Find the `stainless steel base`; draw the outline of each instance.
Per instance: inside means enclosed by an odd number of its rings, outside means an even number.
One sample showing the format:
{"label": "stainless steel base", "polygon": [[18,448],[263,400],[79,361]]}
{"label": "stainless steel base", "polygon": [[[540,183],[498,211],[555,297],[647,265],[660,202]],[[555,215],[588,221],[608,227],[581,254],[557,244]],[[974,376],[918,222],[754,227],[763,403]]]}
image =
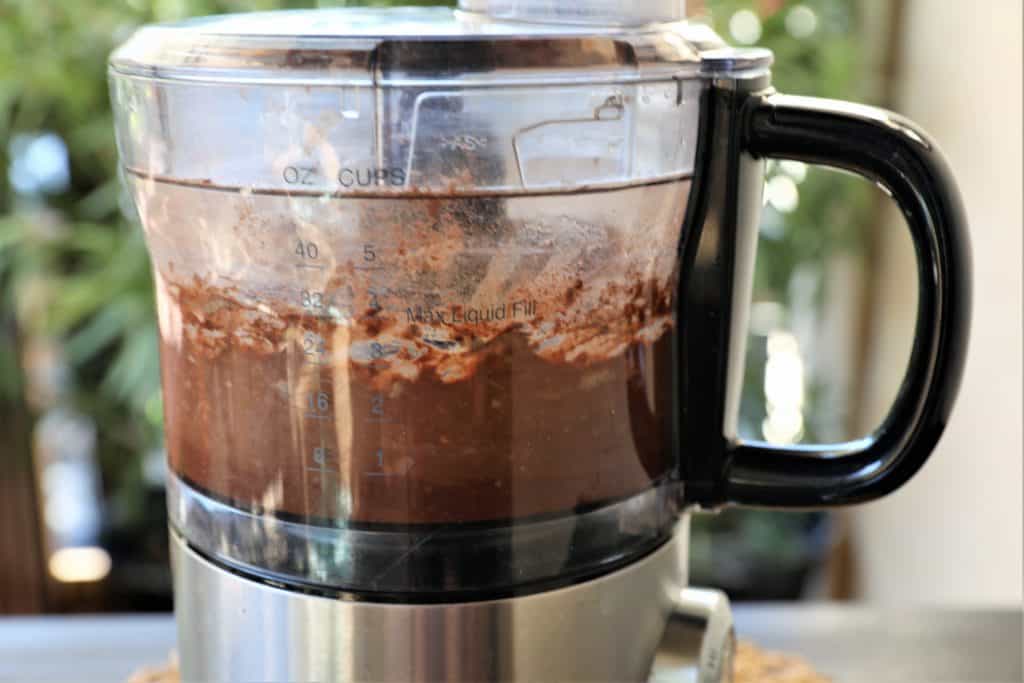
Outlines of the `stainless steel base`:
{"label": "stainless steel base", "polygon": [[680,644],[679,672],[695,662],[694,675],[670,679],[717,683],[731,651],[731,619],[723,595],[707,591],[684,591],[685,561],[679,541],[672,541],[648,557],[614,573],[572,587],[509,599],[456,604],[400,605],[338,600],[279,589],[229,573],[198,556],[172,531],[172,547],[182,683],[340,683],[372,681],[423,682],[548,681],[562,683],[586,681],[640,682],[648,679],[656,651],[672,616],[669,633],[676,633]]}

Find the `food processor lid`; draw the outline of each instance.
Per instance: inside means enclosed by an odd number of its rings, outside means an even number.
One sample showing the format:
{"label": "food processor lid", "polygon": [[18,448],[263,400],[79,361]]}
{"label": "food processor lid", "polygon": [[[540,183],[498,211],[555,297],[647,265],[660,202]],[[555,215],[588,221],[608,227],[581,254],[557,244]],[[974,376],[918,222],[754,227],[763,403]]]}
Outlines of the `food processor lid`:
{"label": "food processor lid", "polygon": [[451,83],[459,86],[549,83],[584,83],[652,81],[695,76],[700,73],[702,52],[723,48],[724,44],[707,25],[682,21],[682,0],[593,0],[568,4],[562,0],[462,0],[459,10],[438,7],[348,8],[262,12],[214,16],[143,27],[111,57],[111,69],[121,74],[176,80],[243,82],[296,82],[351,85],[402,85]]}
{"label": "food processor lid", "polygon": [[685,17],[685,0],[579,0],[573,3],[562,0],[459,0],[459,8],[503,19],[590,24],[607,24],[629,26],[637,26],[649,23],[679,21]]}

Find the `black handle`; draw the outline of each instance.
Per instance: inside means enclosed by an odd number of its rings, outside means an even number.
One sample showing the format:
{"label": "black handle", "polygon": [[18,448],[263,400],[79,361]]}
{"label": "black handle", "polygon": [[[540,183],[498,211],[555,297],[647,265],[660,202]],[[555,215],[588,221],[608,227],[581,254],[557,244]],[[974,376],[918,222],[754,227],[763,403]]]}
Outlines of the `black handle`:
{"label": "black handle", "polygon": [[801,507],[852,504],[884,496],[905,483],[926,461],[945,427],[960,383],[966,354],[970,312],[971,266],[965,219],[957,187],[936,145],[912,122],[889,112],[871,107],[821,99],[773,95],[749,97],[741,119],[743,148],[753,156],[790,159],[850,170],[883,186],[899,205],[908,223],[915,247],[919,282],[919,301],[914,344],[905,377],[890,413],[873,436],[843,444],[782,447],[747,440],[732,444],[727,454],[723,492],[727,502],[751,505]]}

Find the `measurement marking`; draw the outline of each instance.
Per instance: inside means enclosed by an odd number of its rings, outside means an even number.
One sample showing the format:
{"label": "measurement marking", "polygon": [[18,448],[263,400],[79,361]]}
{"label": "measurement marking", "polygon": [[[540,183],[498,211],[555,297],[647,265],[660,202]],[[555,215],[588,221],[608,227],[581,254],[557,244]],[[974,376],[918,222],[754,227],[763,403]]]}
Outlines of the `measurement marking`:
{"label": "measurement marking", "polygon": [[306,360],[305,363],[306,365],[321,366],[329,366],[333,365],[329,362],[311,361]]}
{"label": "measurement marking", "polygon": [[304,417],[308,419],[327,420],[331,419],[329,415],[323,415],[305,414]]}
{"label": "measurement marking", "polygon": [[306,470],[312,472],[318,473],[324,475],[339,476],[338,473],[333,471],[322,468],[307,467]]}
{"label": "measurement marking", "polygon": [[295,265],[296,268],[301,268],[319,270],[325,270],[325,265],[315,264],[300,263]]}
{"label": "measurement marking", "polygon": [[384,418],[366,418],[365,421],[370,423],[385,424],[392,424],[396,423],[396,420]]}
{"label": "measurement marking", "polygon": [[365,476],[378,477],[383,477],[392,476],[392,473],[384,472],[364,472]]}
{"label": "measurement marking", "polygon": [[[310,189],[306,190],[294,188],[261,188],[249,186],[214,185],[207,179],[182,179],[149,173],[140,169],[124,166],[125,172],[134,176],[164,184],[183,186],[205,191],[234,193],[239,194],[321,198],[325,196],[336,198],[360,197],[393,199],[408,188],[397,188],[393,190],[362,190],[352,191],[341,188]],[[530,192],[523,190],[459,189],[458,196],[489,196],[518,197],[555,196],[563,194],[563,190],[534,191]],[[681,173],[669,174],[653,178],[646,184],[649,186],[658,185],[692,179],[693,172],[687,174]],[[588,192],[599,193],[612,192],[632,186],[627,182],[613,182],[589,187]],[[449,197],[453,193],[449,189],[426,189],[416,196],[430,197]]]}
{"label": "measurement marking", "polygon": [[376,266],[361,266],[357,265],[352,267],[356,270],[367,271],[376,271],[383,270],[387,267],[382,265]]}

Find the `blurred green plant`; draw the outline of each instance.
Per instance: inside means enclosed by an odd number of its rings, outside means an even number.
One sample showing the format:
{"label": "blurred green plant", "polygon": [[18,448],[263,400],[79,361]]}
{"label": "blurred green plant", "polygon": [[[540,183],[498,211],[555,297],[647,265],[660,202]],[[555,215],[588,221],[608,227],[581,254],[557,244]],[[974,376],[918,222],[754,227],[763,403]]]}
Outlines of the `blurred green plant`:
{"label": "blurred green plant", "polygon": [[[105,61],[111,45],[134,22],[146,16],[131,4],[103,2],[49,3],[6,1],[0,10],[0,142],[0,217],[0,289],[4,311],[14,313],[22,339],[60,338],[73,369],[72,399],[102,425],[101,457],[115,489],[132,476],[139,452],[158,437],[158,423],[145,415],[159,389],[151,287],[141,235],[123,220],[118,209],[117,167],[105,81]],[[16,192],[17,177],[10,158],[18,136],[53,132],[67,145],[70,182],[58,191]],[[8,394],[15,390],[16,372],[0,374],[0,386]]]}

